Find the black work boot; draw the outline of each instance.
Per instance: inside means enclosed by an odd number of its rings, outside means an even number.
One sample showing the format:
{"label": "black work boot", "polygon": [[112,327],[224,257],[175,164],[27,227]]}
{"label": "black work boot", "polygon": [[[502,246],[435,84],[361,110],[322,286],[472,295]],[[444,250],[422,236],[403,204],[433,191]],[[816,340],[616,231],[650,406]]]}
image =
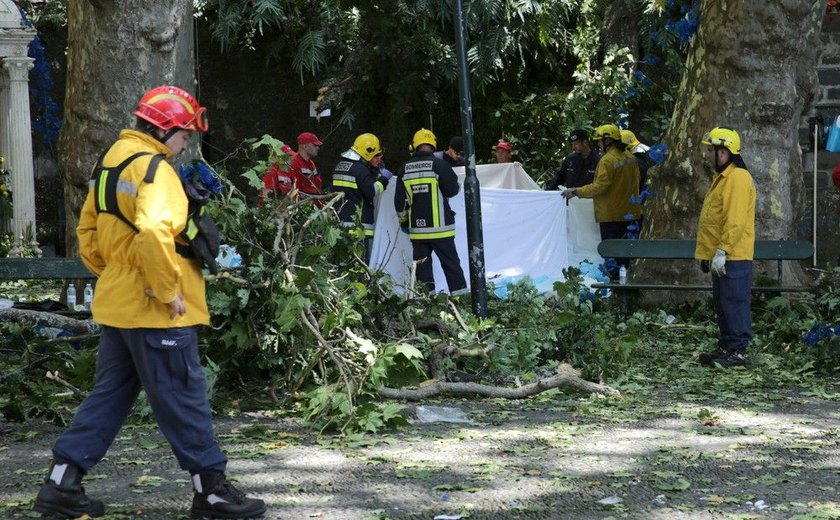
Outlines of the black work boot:
{"label": "black work boot", "polygon": [[713,364],[726,368],[741,366],[745,366],[746,364],[744,353],[740,351],[731,351],[712,360]]}
{"label": "black work boot", "polygon": [[86,515],[90,517],[104,516],[104,503],[98,500],[90,499],[81,484],[83,473],[74,463],[60,463],[52,462],[47,475],[34,503],[34,510],[45,515],[72,518],[77,518]]}
{"label": "black work boot", "polygon": [[246,497],[244,493],[236,489],[226,478],[224,473],[216,471],[208,471],[192,475],[192,479],[195,492],[190,513],[192,519],[245,519],[262,517],[266,510],[265,501]]}
{"label": "black work boot", "polygon": [[699,363],[710,366],[714,365],[714,360],[724,357],[728,354],[727,350],[718,345],[713,351],[706,352],[699,354],[698,359]]}

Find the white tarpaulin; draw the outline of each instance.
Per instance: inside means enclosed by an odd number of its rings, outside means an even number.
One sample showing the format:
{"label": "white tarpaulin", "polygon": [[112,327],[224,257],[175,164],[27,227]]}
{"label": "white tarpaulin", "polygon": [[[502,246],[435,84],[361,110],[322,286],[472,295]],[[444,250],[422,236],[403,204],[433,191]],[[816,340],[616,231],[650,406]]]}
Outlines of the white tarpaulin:
{"label": "white tarpaulin", "polygon": [[[477,165],[477,176],[479,180],[484,244],[485,275],[488,280],[526,276],[533,278],[563,279],[562,270],[585,259],[600,263],[596,250],[598,242],[592,236],[600,237],[594,218],[591,200],[573,199],[568,207],[559,191],[543,191],[525,172],[519,163]],[[375,232],[371,256],[371,266],[386,272],[393,278],[397,287],[405,287],[409,284],[412,261],[412,247],[408,236],[400,230],[393,202],[396,182],[390,182],[387,189],[377,200]],[[456,245],[468,286],[470,281],[463,187],[464,168],[456,168],[461,186],[458,195],[449,201],[456,214]],[[447,290],[446,281],[437,259],[433,254],[434,275],[437,291]],[[568,241],[567,232],[570,228],[574,238]]]}

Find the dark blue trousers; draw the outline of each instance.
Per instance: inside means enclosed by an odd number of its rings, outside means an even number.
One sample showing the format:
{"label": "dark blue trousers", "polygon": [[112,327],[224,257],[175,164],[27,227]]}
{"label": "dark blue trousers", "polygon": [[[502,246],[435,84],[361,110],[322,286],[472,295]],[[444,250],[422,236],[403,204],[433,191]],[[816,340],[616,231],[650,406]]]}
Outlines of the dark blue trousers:
{"label": "dark blue trousers", "polygon": [[54,459],[60,463],[72,462],[86,473],[104,457],[130,411],[142,387],[145,391],[159,428],[170,444],[181,468],[192,473],[210,470],[225,471],[227,461],[213,434],[206,379],[199,359],[196,327],[161,329],[122,329],[103,327],[98,353],[95,385],[78,410],[72,424],[59,438],[53,448]]}
{"label": "dark blue trousers", "polygon": [[413,252],[413,261],[426,260],[416,266],[416,281],[425,285],[426,289],[432,293],[435,289],[435,285],[431,255],[434,251],[444,272],[449,292],[453,294],[466,288],[466,282],[455,243],[454,237],[436,239],[412,240]]}
{"label": "dark blue trousers", "polygon": [[753,261],[726,261],[725,266],[726,275],[720,277],[712,275],[713,291],[713,301],[720,332],[718,345],[725,350],[743,352],[752,338],[751,317],[751,292],[753,273]]}

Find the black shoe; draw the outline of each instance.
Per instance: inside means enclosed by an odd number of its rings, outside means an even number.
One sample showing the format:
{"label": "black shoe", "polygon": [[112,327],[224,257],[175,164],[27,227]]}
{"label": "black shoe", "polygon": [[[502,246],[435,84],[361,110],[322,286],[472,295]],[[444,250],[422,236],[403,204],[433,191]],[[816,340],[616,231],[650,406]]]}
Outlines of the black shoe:
{"label": "black shoe", "polygon": [[725,355],[716,358],[712,360],[713,364],[726,368],[738,366],[746,366],[745,358],[743,352],[737,351],[732,351]]}
{"label": "black shoe", "polygon": [[262,517],[266,510],[265,501],[246,497],[244,493],[236,489],[225,477],[224,473],[218,472],[205,472],[193,475],[193,483],[195,490],[190,516],[194,519],[245,519]]}
{"label": "black shoe", "polygon": [[728,353],[728,351],[718,346],[713,351],[702,353],[698,357],[699,363],[706,365],[713,365],[715,359],[719,359],[725,357]]}
{"label": "black shoe", "polygon": [[81,483],[82,471],[72,463],[57,465],[54,461],[50,467],[48,475],[38,494],[34,504],[34,510],[45,515],[72,518],[78,518],[86,515],[90,517],[99,517],[104,515],[104,502],[87,497]]}

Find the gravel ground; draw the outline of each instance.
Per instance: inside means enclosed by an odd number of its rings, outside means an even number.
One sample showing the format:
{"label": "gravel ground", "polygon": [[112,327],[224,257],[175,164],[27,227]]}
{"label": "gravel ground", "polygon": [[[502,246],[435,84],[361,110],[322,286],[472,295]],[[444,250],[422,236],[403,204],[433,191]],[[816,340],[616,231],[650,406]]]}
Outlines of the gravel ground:
{"label": "gravel ground", "polygon": [[[772,391],[762,401],[727,392],[724,397],[672,395],[667,388],[653,385],[620,401],[554,392],[518,402],[449,400],[427,404],[457,408],[467,413],[472,423],[422,423],[417,421],[396,432],[368,436],[353,442],[316,434],[289,418],[274,419],[262,413],[217,418],[217,434],[230,459],[228,472],[240,488],[267,501],[269,519],[535,519],[817,519],[840,518],[837,482],[840,469],[838,393],[814,397],[800,388]],[[152,426],[126,426],[104,461],[86,478],[87,493],[105,501],[109,518],[184,519],[192,496],[186,474],[180,470],[160,433]],[[0,424],[0,518],[37,518],[30,508],[48,464],[49,448],[60,430],[46,424]]]}

